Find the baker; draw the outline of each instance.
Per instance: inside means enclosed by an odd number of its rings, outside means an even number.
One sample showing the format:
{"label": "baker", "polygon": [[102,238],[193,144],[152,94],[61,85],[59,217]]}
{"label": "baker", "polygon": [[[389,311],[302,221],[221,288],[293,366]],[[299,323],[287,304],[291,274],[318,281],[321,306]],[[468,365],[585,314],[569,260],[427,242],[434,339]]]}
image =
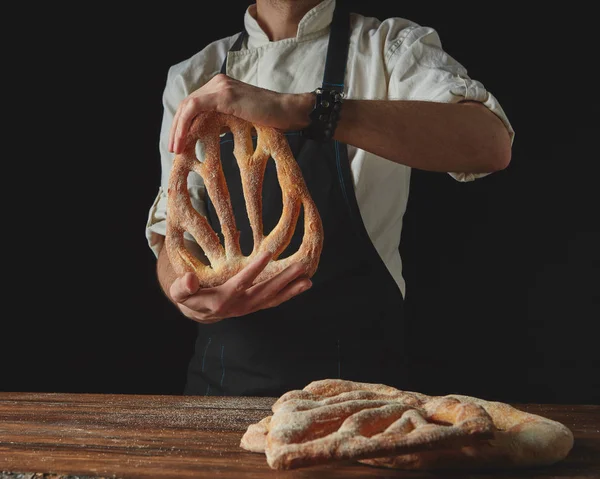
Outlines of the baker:
{"label": "baker", "polygon": [[[160,136],[161,186],[149,212],[145,235],[157,258],[157,277],[164,292],[185,316],[198,323],[195,351],[188,368],[185,395],[251,395],[276,396],[319,379],[334,378],[385,384],[403,389],[407,379],[403,303],[406,292],[399,249],[403,215],[407,204],[411,168],[448,173],[458,181],[470,181],[508,166],[514,132],[497,99],[443,49],[436,31],[401,17],[380,20],[352,12],[334,0],[258,0],[245,11],[243,32],[217,40],[169,69],[163,96],[164,112]],[[194,274],[176,274],[164,247],[167,210],[167,184],[174,156],[182,152],[193,119],[202,111],[217,111],[284,132],[323,223],[324,239],[317,272],[309,279],[301,263],[294,263],[269,280],[253,285],[254,280],[272,259],[268,254],[259,255],[251,264],[219,286],[202,288]],[[238,226],[242,251],[248,255],[254,247],[230,131],[220,138],[221,160]],[[273,161],[268,162],[263,183],[263,220],[266,233],[276,225],[282,212],[281,193]],[[188,177],[188,189],[194,208],[204,215],[217,233],[221,225],[199,174]],[[294,253],[302,241],[302,222],[281,258]],[[185,243],[202,261],[207,261],[190,235]]]}

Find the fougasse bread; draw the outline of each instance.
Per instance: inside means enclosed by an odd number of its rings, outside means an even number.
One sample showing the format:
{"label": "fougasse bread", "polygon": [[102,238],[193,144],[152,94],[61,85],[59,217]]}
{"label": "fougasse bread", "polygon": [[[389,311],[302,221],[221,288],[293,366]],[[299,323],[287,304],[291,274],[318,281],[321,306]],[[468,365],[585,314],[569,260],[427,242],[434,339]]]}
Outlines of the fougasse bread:
{"label": "fougasse bread", "polygon": [[[304,265],[306,276],[311,277],[317,270],[323,245],[323,226],[318,210],[307,188],[300,168],[292,153],[285,135],[277,129],[253,124],[235,116],[214,112],[203,112],[193,119],[183,152],[175,156],[169,178],[165,244],[170,262],[178,275],[191,272],[197,276],[201,287],[212,287],[220,285],[237,273],[262,252],[271,252],[273,258],[254,281],[259,282],[270,278],[297,261]],[[239,167],[248,218],[253,232],[253,251],[247,256],[242,254],[239,241],[239,233],[220,159],[220,132],[227,128],[232,132],[234,140],[234,154]],[[282,193],[282,214],[278,223],[268,235],[264,236],[262,214],[262,189],[265,170],[269,157],[274,160]],[[224,245],[204,215],[194,209],[188,191],[188,176],[192,171],[201,176],[220,222]],[[303,240],[297,251],[285,258],[277,259],[289,244],[297,224],[302,207],[304,226]],[[186,231],[197,241],[211,265],[205,265],[185,246],[184,235]],[[196,146],[199,141],[205,152],[201,160],[196,157]],[[257,145],[253,147],[253,132],[257,133]]]}
{"label": "fougasse bread", "polygon": [[245,450],[265,454],[268,465],[274,469],[294,469],[345,460],[356,461],[367,465],[410,470],[512,468],[551,465],[565,458],[573,447],[573,434],[567,427],[556,421],[522,411],[510,405],[463,395],[430,396],[415,392],[402,391],[386,385],[355,382],[336,379],[325,379],[310,383],[303,390],[292,390],[281,396],[273,405],[272,414],[249,426],[239,444]]}

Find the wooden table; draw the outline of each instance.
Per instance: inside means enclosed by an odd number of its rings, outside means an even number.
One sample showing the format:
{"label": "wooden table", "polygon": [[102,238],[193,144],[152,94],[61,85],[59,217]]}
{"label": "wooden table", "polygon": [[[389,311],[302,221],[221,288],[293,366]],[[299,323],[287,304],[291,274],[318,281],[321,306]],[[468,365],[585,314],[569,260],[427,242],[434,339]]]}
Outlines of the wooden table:
{"label": "wooden table", "polygon": [[372,467],[355,463],[344,463],[287,471],[275,471],[268,467],[264,455],[245,451],[239,447],[240,439],[247,426],[269,414],[274,398],[255,398],[85,394],[0,392],[0,477],[29,479],[78,477],[135,478],[312,478],[344,478],[401,477],[414,479],[448,477],[475,478],[600,478],[600,405],[514,405],[520,409],[560,421],[572,430],[575,436],[575,446],[564,461],[549,467],[504,472],[459,474],[399,471]]}

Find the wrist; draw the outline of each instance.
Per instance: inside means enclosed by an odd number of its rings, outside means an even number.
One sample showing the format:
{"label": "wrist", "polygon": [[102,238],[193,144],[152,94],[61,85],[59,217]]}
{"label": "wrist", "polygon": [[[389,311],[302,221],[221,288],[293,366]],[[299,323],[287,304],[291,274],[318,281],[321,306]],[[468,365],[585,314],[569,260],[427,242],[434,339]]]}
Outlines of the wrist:
{"label": "wrist", "polygon": [[313,107],[309,115],[310,122],[306,127],[301,130],[302,135],[309,139],[313,140],[320,143],[331,140],[334,136],[340,116],[343,101],[345,94],[341,91],[335,88],[328,88],[322,87],[316,89],[312,94],[314,101]]}
{"label": "wrist", "polygon": [[288,130],[301,130],[305,128],[310,124],[311,120],[309,116],[314,107],[315,99],[315,94],[311,92],[306,93],[288,95],[284,103],[284,111],[286,111],[290,120],[290,125]]}

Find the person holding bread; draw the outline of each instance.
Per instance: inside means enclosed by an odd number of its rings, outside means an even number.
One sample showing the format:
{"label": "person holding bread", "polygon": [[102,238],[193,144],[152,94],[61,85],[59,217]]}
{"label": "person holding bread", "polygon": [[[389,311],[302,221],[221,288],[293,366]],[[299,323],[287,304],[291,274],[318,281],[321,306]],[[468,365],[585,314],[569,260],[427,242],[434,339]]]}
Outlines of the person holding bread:
{"label": "person holding bread", "polygon": [[[498,100],[478,81],[469,77],[464,67],[443,50],[437,31],[401,17],[381,19],[363,16],[336,0],[257,0],[245,10],[243,32],[215,40],[194,55],[170,67],[163,95],[164,110],[160,138],[162,179],[146,225],[147,242],[157,257],[157,278],[165,294],[187,318],[198,323],[195,352],[189,364],[184,394],[277,396],[319,379],[337,378],[383,384],[403,389],[406,367],[403,303],[406,291],[399,248],[403,216],[407,206],[411,168],[443,172],[462,182],[471,181],[509,166],[514,132]],[[175,157],[183,151],[195,117],[208,111],[231,115],[256,125],[277,129],[285,136],[321,218],[324,235],[317,270],[310,276],[302,262],[294,262],[266,280],[255,281],[274,258],[269,250],[257,255],[241,270],[217,286],[203,287],[194,273],[177,274],[165,247],[168,210],[168,182]],[[233,132],[220,133],[220,156],[233,210],[245,214],[246,203],[234,152]],[[282,214],[282,194],[273,160],[266,165],[262,188],[264,232],[274,228]],[[187,186],[191,204],[220,233],[218,210],[200,175],[190,174]],[[253,234],[247,219],[238,220],[240,250],[247,255],[253,250]],[[198,242],[186,232],[185,245],[199,260],[208,263]],[[280,259],[297,250],[303,238],[299,227]]]}

